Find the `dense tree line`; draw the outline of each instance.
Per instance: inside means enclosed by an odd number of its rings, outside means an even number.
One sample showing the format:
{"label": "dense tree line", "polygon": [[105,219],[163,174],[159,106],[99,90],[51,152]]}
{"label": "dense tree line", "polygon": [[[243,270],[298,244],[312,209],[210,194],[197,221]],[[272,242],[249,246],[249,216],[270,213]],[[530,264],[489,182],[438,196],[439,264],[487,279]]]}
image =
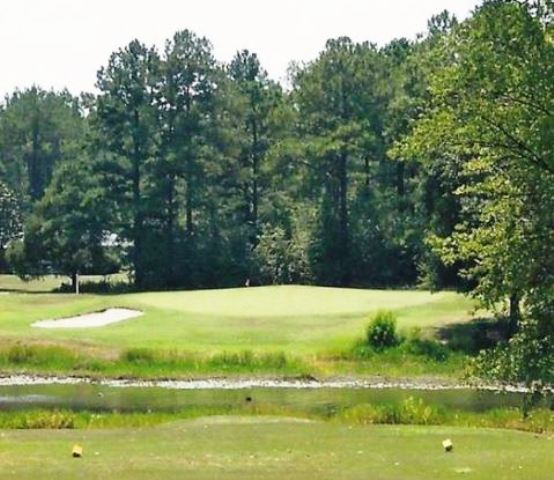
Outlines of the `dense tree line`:
{"label": "dense tree line", "polygon": [[[204,287],[296,282],[332,285],[386,286],[415,284],[432,254],[425,244],[428,220],[438,212],[432,201],[421,210],[422,197],[433,195],[434,184],[419,184],[419,166],[398,161],[389,154],[391,147],[408,132],[410,120],[422,109],[427,79],[423,66],[433,45],[456,23],[445,13],[432,20],[428,34],[416,42],[398,40],[381,49],[369,43],[355,43],[346,37],[329,41],[317,59],[291,69],[291,88],[286,90],[268,77],[255,53],[241,50],[227,66],[216,61],[209,41],[187,30],[174,34],[161,52],[136,40],[111,55],[107,65],[98,71],[97,94],[74,98],[66,92],[46,92],[37,87],[15,93],[6,99],[0,114],[0,167],[3,180],[17,199],[25,221],[23,241],[11,244],[11,267],[22,275],[100,273],[119,268],[129,269],[137,288]],[[456,285],[457,279],[433,276],[437,286]]]}
{"label": "dense tree line", "polygon": [[413,41],[398,39],[381,48],[369,43],[356,43],[346,37],[329,40],[316,60],[291,67],[289,89],[269,79],[255,52],[240,51],[227,66],[215,60],[210,41],[187,30],[176,33],[161,52],[136,40],[114,53],[98,74],[97,93],[74,98],[68,92],[48,92],[35,87],[8,95],[0,111],[0,256],[6,252],[12,269],[26,277],[52,272],[70,275],[127,269],[137,288],[212,287],[291,282],[350,286],[402,286],[420,283],[432,288],[455,287],[470,290],[486,307],[509,311],[515,337],[512,349],[504,350],[497,365],[512,365],[509,372],[552,369],[552,364],[528,363],[534,351],[552,357],[554,302],[554,65],[553,6],[551,1],[487,0],[463,23],[444,12],[430,20],[428,31]]}

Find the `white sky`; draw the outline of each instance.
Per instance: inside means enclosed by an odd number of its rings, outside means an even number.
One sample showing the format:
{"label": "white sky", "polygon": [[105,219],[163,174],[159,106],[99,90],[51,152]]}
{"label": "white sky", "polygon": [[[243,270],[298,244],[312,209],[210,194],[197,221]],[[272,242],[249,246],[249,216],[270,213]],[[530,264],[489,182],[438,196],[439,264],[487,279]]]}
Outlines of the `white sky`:
{"label": "white sky", "polygon": [[110,53],[136,38],[149,45],[163,46],[164,40],[178,30],[187,28],[212,40],[217,60],[228,61],[238,49],[247,48],[258,53],[263,64],[273,78],[282,79],[291,60],[301,61],[314,59],[328,38],[346,35],[357,41],[369,40],[380,45],[400,36],[414,38],[417,33],[425,30],[428,18],[446,8],[461,18],[466,17],[479,0],[0,0],[0,97],[16,88],[36,84],[46,88],[68,88],[74,93],[93,90],[98,68],[106,63]]}

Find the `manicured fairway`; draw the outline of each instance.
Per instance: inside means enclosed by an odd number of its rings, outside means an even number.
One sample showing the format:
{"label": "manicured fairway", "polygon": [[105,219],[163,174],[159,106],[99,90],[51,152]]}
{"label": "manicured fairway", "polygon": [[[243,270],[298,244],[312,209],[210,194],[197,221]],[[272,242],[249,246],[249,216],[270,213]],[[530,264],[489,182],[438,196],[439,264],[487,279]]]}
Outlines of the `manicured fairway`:
{"label": "manicured fairway", "polygon": [[[350,427],[331,423],[264,417],[214,417],[169,424],[154,428],[136,429],[70,431],[4,431],[0,433],[0,478],[34,479],[39,478],[73,479],[77,478],[158,479],[188,478],[201,479],[318,479],[433,480],[468,478],[479,480],[516,480],[520,479],[551,480],[554,469],[554,440],[512,431],[434,427],[396,427],[388,426]],[[76,442],[84,446],[84,458],[71,459],[71,448]],[[445,454],[440,443],[450,437],[454,443],[454,453]]]}
{"label": "manicured fairway", "polygon": [[[22,293],[0,295],[0,335],[8,339],[35,339],[67,341],[121,348],[134,347],[177,348],[193,352],[236,351],[285,351],[289,353],[313,353],[344,348],[363,335],[370,313],[380,309],[391,309],[397,314],[400,328],[405,329],[415,326],[430,327],[469,320],[472,305],[470,301],[452,292],[398,291],[343,289],[290,286],[184,292],[168,292],[115,295],[73,295]],[[105,327],[83,330],[68,329],[46,330],[31,328],[31,323],[38,320],[52,319],[96,311],[110,306],[132,308],[144,311],[145,316]]]}

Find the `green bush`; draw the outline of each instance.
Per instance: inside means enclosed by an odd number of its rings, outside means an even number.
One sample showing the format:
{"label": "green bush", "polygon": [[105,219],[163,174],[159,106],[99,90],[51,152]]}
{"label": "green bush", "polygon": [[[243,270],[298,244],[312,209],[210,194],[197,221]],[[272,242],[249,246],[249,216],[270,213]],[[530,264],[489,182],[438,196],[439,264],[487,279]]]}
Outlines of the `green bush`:
{"label": "green bush", "polygon": [[368,345],[377,350],[382,350],[388,348],[394,347],[400,344],[400,338],[396,331],[396,319],[393,313],[389,311],[379,311],[373,317],[368,327],[366,336]]}

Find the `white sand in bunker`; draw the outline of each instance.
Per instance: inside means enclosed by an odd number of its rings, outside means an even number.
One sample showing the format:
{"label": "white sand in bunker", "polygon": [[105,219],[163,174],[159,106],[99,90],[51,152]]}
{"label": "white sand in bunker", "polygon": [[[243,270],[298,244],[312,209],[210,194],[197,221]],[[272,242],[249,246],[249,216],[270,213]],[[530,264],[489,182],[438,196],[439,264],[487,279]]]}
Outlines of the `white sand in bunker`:
{"label": "white sand in bunker", "polygon": [[39,321],[32,324],[32,327],[53,329],[60,328],[93,328],[105,326],[144,315],[143,312],[124,308],[111,308],[103,311],[71,317],[54,320],[49,320]]}

